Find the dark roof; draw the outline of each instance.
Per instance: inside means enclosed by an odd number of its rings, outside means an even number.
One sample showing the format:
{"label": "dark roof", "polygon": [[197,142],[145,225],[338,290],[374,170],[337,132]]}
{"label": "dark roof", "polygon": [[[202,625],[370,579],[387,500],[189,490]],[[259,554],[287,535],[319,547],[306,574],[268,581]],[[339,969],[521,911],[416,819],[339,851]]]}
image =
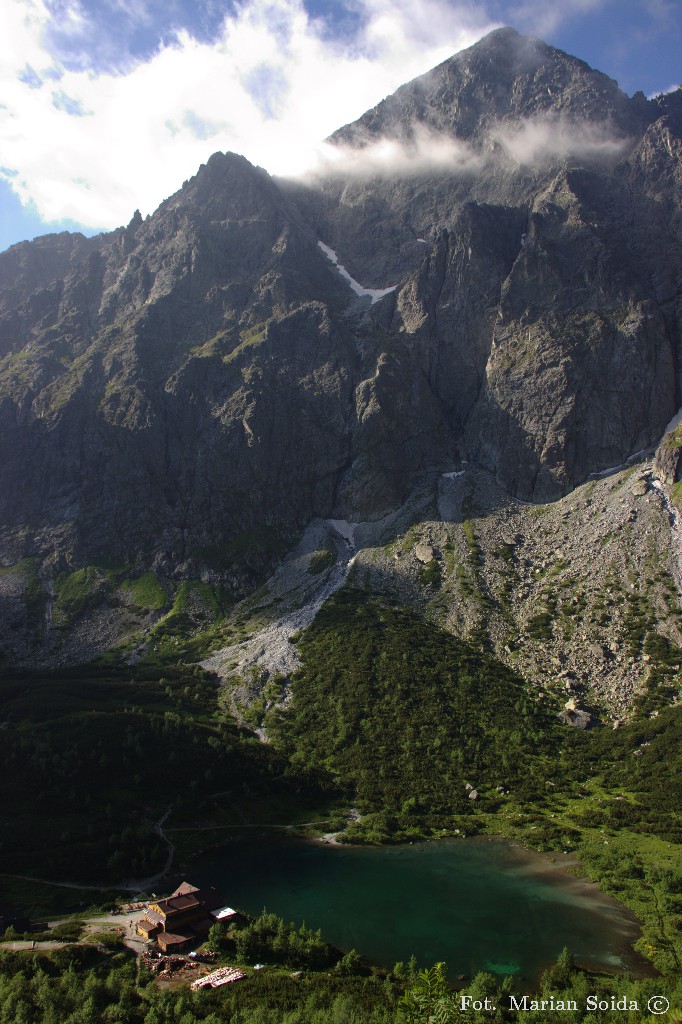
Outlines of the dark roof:
{"label": "dark roof", "polygon": [[187,883],[183,883],[169,898],[155,901],[155,905],[159,907],[160,912],[167,917],[177,913],[200,908],[207,912],[216,908],[222,904],[222,898],[214,887],[209,887],[201,889],[191,886]]}
{"label": "dark roof", "polygon": [[193,937],[191,936],[179,933],[161,932],[157,937],[158,944],[165,948],[182,945],[191,942]]}
{"label": "dark roof", "polygon": [[222,906],[224,902],[222,896],[213,886],[197,890],[196,895],[199,900],[206,911],[210,911]]}
{"label": "dark roof", "polygon": [[138,921],[137,927],[139,930],[143,930],[149,932],[150,930],[159,929],[159,921],[153,921],[147,918]]}
{"label": "dark roof", "polygon": [[200,891],[197,887],[194,886],[190,883],[183,881],[171,895],[173,897],[183,895],[187,895],[191,893],[196,893]]}
{"label": "dark roof", "polygon": [[158,907],[161,914],[168,916],[172,914],[200,907],[201,904],[198,898],[193,894],[173,896],[168,898],[156,901],[154,905]]}

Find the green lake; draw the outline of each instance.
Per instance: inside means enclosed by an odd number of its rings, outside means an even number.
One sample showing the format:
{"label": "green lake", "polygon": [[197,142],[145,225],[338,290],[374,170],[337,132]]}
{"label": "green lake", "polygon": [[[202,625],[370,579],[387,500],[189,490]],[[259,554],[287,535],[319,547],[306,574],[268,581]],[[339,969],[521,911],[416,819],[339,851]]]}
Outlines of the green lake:
{"label": "green lake", "polygon": [[581,964],[599,970],[647,973],[648,963],[632,951],[631,944],[640,935],[636,920],[626,909],[590,883],[574,878],[549,858],[503,840],[442,840],[380,848],[334,846],[299,840],[233,844],[201,855],[187,872],[194,884],[215,884],[228,904],[256,915],[264,908],[288,920],[321,929],[326,940],[344,950],[355,949],[374,962],[389,966],[414,954],[421,967],[445,960],[451,978],[483,970],[535,979],[566,945]]}

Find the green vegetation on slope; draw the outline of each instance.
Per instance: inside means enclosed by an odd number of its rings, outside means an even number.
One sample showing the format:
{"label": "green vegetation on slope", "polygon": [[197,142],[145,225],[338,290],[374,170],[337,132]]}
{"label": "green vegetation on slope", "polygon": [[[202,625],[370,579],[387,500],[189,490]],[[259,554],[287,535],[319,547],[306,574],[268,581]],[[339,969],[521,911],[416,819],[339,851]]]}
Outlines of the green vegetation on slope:
{"label": "green vegetation on slope", "polygon": [[497,786],[528,785],[528,778],[548,773],[547,763],[560,728],[532,691],[509,668],[404,610],[344,592],[325,606],[298,645],[305,665],[294,679],[294,702],[271,722],[274,738],[292,764],[307,770],[323,767],[353,795],[361,812],[372,815],[378,838],[411,834],[412,829],[451,827],[453,816],[473,811],[467,783],[480,791],[495,791]]}
{"label": "green vegetation on slope", "polygon": [[[177,590],[171,609],[153,628],[151,638],[155,648],[171,652],[180,645],[184,654],[191,656],[192,640],[200,649],[203,641],[202,635],[226,610],[228,602],[222,590],[200,580],[191,579],[181,582]],[[199,656],[197,649],[193,656]]]}
{"label": "green vegetation on slope", "polygon": [[324,973],[307,971],[300,976],[292,976],[290,967],[250,971],[240,983],[193,993],[186,987],[161,990],[144,968],[137,971],[134,959],[119,951],[98,950],[92,946],[68,946],[47,954],[0,951],[0,1018],[4,1024],[200,1024],[285,1024],[377,1024],[395,1024],[398,998],[403,986],[400,982],[359,972],[349,977],[340,968]]}
{"label": "green vegetation on slope", "polygon": [[0,798],[5,826],[0,847],[0,872],[74,881],[108,882],[151,874],[162,869],[168,850],[151,824],[172,807],[171,825],[187,824],[209,815],[220,824],[280,820],[311,800],[320,800],[320,790],[309,780],[291,775],[282,756],[232,724],[219,709],[215,684],[198,667],[145,665],[141,662],[134,666],[88,666],[45,673],[6,673],[0,684],[0,720],[3,749],[3,771],[0,775]]}
{"label": "green vegetation on slope", "polygon": [[54,620],[57,625],[68,626],[87,610],[101,603],[105,598],[109,581],[104,571],[94,566],[89,566],[68,574],[64,573],[56,579],[56,600],[54,610]]}
{"label": "green vegetation on slope", "polygon": [[[678,970],[682,955],[682,875],[679,852],[682,797],[682,754],[679,741],[682,706],[666,707],[614,730],[601,728],[584,733],[560,724],[548,700],[490,657],[402,609],[345,592],[326,605],[298,645],[305,665],[293,678],[293,701],[271,721],[271,732],[290,764],[309,771],[322,769],[345,789],[364,817],[345,831],[346,840],[377,842],[485,831],[511,836],[541,850],[575,850],[589,875],[633,909],[645,926],[641,949],[662,971]],[[465,784],[476,787],[477,800],[470,800]]]}
{"label": "green vegetation on slope", "polygon": [[159,582],[155,574],[151,572],[147,572],[136,578],[125,580],[121,585],[121,590],[129,594],[135,606],[143,610],[161,611],[169,605],[169,597]]}
{"label": "green vegetation on slope", "polygon": [[335,553],[329,546],[315,551],[310,556],[309,569],[310,575],[319,575],[328,568],[335,564],[336,558]]}

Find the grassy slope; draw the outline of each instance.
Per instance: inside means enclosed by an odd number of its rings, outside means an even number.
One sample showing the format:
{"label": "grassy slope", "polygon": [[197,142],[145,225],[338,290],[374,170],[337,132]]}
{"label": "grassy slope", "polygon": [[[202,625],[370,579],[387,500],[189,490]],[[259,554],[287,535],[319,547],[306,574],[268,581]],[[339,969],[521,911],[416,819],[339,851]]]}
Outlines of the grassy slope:
{"label": "grassy slope", "polygon": [[[552,709],[507,668],[404,610],[344,592],[326,606],[299,644],[305,666],[293,680],[293,703],[270,722],[275,740],[290,762],[310,770],[321,767],[345,788],[365,817],[347,831],[348,839],[381,841],[485,830],[514,836],[539,849],[578,851],[589,874],[633,909],[646,926],[642,949],[661,970],[676,970],[682,956],[680,941],[682,866],[679,852],[682,769],[679,740],[682,707],[672,707],[618,728],[581,733],[559,724]],[[471,802],[464,787],[468,781],[476,786],[480,797]]]}

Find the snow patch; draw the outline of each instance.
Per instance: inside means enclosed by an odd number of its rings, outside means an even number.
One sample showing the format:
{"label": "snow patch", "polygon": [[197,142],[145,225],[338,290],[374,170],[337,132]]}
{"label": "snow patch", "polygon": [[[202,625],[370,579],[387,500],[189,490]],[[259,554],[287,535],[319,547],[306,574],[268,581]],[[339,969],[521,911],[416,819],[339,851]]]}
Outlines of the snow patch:
{"label": "snow patch", "polygon": [[631,468],[632,465],[642,460],[647,455],[648,449],[643,449],[630,455],[626,461],[618,465],[604,469],[604,470],[592,473],[587,477],[587,481],[601,479],[618,472]]}
{"label": "snow patch", "polygon": [[344,520],[328,520],[329,523],[337,533],[345,539],[349,543],[353,546],[355,532],[357,524]]}
{"label": "snow patch", "polygon": [[341,264],[335,251],[321,241],[318,241],[318,245],[327,257],[335,266],[342,277],[347,280],[355,294],[362,297],[367,296],[371,298],[371,304],[373,304],[386,295],[394,291],[397,287],[397,285],[389,287],[385,289],[374,289],[366,288],[357,282]]}
{"label": "snow patch", "polygon": [[416,241],[423,244],[427,244],[428,246],[429,242],[425,239],[421,238],[417,238]]}
{"label": "snow patch", "polygon": [[607,468],[601,471],[590,474],[589,479],[601,479],[627,468],[627,463],[621,463],[619,465]]}
{"label": "snow patch", "polygon": [[454,479],[465,474],[466,470],[459,470],[461,471],[456,471],[444,473],[442,475],[444,479]]}

